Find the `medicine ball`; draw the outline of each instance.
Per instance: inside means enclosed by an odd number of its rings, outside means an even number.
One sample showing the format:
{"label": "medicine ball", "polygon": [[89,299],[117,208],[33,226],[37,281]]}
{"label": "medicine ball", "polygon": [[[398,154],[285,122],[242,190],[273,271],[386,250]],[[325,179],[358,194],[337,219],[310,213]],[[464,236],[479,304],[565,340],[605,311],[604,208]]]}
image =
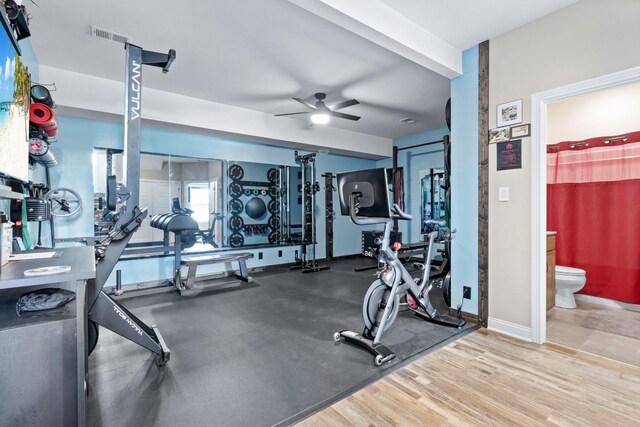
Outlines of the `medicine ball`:
{"label": "medicine ball", "polygon": [[251,218],[257,220],[261,218],[265,215],[267,209],[265,203],[262,199],[257,197],[253,197],[246,203],[245,208],[245,213]]}

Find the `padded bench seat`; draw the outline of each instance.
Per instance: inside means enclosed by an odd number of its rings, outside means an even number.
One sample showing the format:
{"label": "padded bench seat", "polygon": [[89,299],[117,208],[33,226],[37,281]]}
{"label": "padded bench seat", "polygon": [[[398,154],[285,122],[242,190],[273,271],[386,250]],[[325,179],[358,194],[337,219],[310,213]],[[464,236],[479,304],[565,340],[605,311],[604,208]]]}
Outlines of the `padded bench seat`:
{"label": "padded bench seat", "polygon": [[[180,269],[176,271],[176,276],[174,279],[174,283],[181,295],[194,295],[202,292],[205,288],[208,290],[214,288],[218,289],[224,287],[236,286],[242,282],[252,282],[253,278],[248,275],[248,270],[245,261],[254,257],[253,253],[237,253],[235,254],[217,254],[189,257],[181,260],[181,266],[187,266],[187,277],[185,282],[182,278]],[[212,283],[206,286],[195,286],[197,267],[201,265],[220,263],[226,263],[228,262],[238,262],[238,268],[239,272],[234,274],[237,280],[220,283]]]}

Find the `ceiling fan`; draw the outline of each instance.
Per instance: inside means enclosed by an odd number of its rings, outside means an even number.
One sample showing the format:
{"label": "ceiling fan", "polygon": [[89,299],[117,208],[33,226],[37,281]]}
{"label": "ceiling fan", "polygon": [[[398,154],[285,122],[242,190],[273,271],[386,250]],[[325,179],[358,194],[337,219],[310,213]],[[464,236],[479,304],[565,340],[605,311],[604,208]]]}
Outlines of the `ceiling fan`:
{"label": "ceiling fan", "polygon": [[317,93],[314,95],[317,100],[315,105],[300,98],[292,98],[296,101],[302,104],[310,109],[310,111],[298,112],[291,113],[277,114],[274,116],[284,116],[306,114],[311,114],[311,119],[314,124],[327,124],[331,116],[333,117],[355,121],[357,121],[362,117],[343,113],[336,111],[347,107],[359,104],[359,102],[355,99],[339,102],[334,104],[327,105],[324,101],[326,97],[326,93]]}

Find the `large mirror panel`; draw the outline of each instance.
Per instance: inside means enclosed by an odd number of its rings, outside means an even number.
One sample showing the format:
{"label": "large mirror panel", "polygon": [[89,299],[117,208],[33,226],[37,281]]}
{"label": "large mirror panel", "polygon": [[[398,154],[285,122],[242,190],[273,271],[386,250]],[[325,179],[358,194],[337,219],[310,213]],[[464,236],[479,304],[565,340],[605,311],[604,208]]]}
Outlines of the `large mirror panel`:
{"label": "large mirror panel", "polygon": [[[210,159],[204,159],[152,153],[142,153],[140,163],[139,205],[148,209],[148,215],[130,241],[130,246],[160,246],[162,251],[174,244],[176,234],[165,232],[157,223],[153,227],[150,220],[159,215],[188,215],[195,231],[182,233],[182,247],[185,252],[199,252],[225,248],[256,247],[268,245],[295,244],[300,242],[302,214],[305,208],[302,203],[303,184],[299,167]],[[117,219],[117,209],[109,209],[108,176],[115,176],[114,182],[123,182],[123,156],[121,150],[95,149],[93,157],[95,210],[93,214],[96,234],[104,234]]]}
{"label": "large mirror panel", "polygon": [[[170,165],[170,188],[180,188],[179,194],[171,196],[170,209],[164,213],[179,213],[191,216],[197,222],[198,228],[203,232],[195,240],[192,250],[207,250],[224,246],[224,232],[221,222],[223,218],[223,209],[224,189],[222,188],[224,171],[224,162],[220,160],[199,159],[175,156],[169,156]],[[211,247],[201,247],[200,245],[208,245]]]}
{"label": "large mirror panel", "polygon": [[427,224],[427,220],[444,220],[447,218],[446,203],[446,197],[444,189],[444,184],[445,174],[443,169],[432,168],[428,170],[420,171],[421,179],[421,233],[425,234],[431,231]]}
{"label": "large mirror panel", "polygon": [[[198,223],[200,229],[208,231],[213,224],[213,247],[222,246],[223,235],[219,222],[214,222],[213,218],[219,218],[222,210],[222,199],[223,161],[157,154],[143,153],[140,160],[140,178],[139,199],[140,206],[148,208],[148,215],[129,242],[133,244],[162,244],[164,237],[164,230],[151,226],[150,221],[156,215],[180,212],[191,215]],[[116,182],[123,182],[123,154],[118,150],[108,150],[96,149],[93,154],[94,166],[94,224],[97,233],[105,232],[114,222],[115,213],[107,208],[107,176],[115,176]],[[173,243],[174,235],[170,232],[169,241]]]}

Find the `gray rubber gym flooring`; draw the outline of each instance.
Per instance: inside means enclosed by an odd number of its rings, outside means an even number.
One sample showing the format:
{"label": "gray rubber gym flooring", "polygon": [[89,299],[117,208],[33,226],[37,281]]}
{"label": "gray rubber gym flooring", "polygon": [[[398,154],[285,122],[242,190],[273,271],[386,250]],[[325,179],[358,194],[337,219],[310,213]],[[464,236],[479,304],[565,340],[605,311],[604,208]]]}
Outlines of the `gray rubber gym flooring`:
{"label": "gray rubber gym flooring", "polygon": [[331,270],[309,274],[284,269],[254,274],[255,282],[240,288],[185,297],[170,293],[124,300],[123,304],[148,324],[157,324],[171,351],[171,360],[164,368],[157,368],[150,352],[102,328],[96,349],[89,359],[90,394],[88,404],[88,426],[256,426],[289,425],[382,376],[388,370],[407,359],[468,331],[469,326],[462,330],[431,324],[406,313],[401,313],[382,341],[398,354],[396,360],[382,367],[375,367],[370,353],[343,343],[333,343],[333,332],[345,329],[362,331],[361,306],[364,293],[374,278],[373,271],[357,273],[352,269],[370,262],[363,259],[349,259],[331,263]]}

